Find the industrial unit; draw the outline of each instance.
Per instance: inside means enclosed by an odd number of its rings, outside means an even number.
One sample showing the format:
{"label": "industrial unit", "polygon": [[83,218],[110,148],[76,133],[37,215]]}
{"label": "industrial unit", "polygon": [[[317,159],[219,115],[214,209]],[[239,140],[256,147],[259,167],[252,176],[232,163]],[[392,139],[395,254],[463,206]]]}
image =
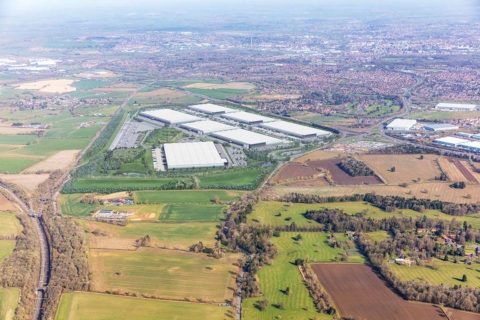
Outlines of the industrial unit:
{"label": "industrial unit", "polygon": [[480,153],[480,141],[467,141],[469,142],[462,143],[458,146],[462,149],[472,152],[476,153]]}
{"label": "industrial unit", "polygon": [[478,106],[474,104],[451,103],[450,103],[440,103],[436,105],[435,109],[446,111],[473,111],[477,110]]}
{"label": "industrial unit", "polygon": [[449,147],[457,147],[462,144],[470,141],[468,140],[459,138],[448,136],[447,137],[443,137],[438,139],[435,139],[434,142],[441,145]]}
{"label": "industrial unit", "polygon": [[268,122],[274,121],[275,119],[256,114],[242,111],[238,112],[228,113],[222,115],[222,117],[227,119],[246,124],[253,125]]}
{"label": "industrial unit", "polygon": [[386,129],[392,131],[407,131],[411,130],[416,124],[417,122],[416,120],[406,119],[402,119],[398,118],[396,119],[395,119],[390,123],[386,126]]}
{"label": "industrial unit", "polygon": [[230,108],[213,104],[208,103],[206,104],[202,104],[189,106],[188,108],[192,110],[201,112],[210,115],[217,115],[227,113],[237,112],[237,110]]}
{"label": "industrial unit", "polygon": [[302,139],[310,139],[318,137],[323,137],[331,135],[331,133],[327,131],[314,128],[297,124],[291,122],[281,121],[274,121],[260,124],[260,127],[292,136]]}
{"label": "industrial unit", "polygon": [[433,123],[429,124],[424,124],[423,127],[426,131],[438,132],[445,131],[452,131],[457,130],[460,128],[457,126],[452,124],[444,123]]}
{"label": "industrial unit", "polygon": [[222,158],[214,143],[210,141],[208,142],[199,142],[177,143],[168,143],[163,145],[163,150],[165,157],[167,168],[168,170],[175,169],[202,168],[217,167],[224,167],[227,165],[228,161]]}
{"label": "industrial unit", "polygon": [[153,110],[149,110],[141,112],[140,115],[151,120],[161,122],[167,124],[179,124],[197,121],[201,119],[197,117],[186,113],[185,113],[170,109],[157,109]]}
{"label": "industrial unit", "polygon": [[235,129],[224,131],[214,132],[210,134],[211,136],[219,139],[229,143],[233,143],[249,149],[254,148],[279,145],[286,142],[285,141],[272,137],[258,133],[242,129]]}
{"label": "industrial unit", "polygon": [[201,134],[209,134],[207,133],[222,131],[235,129],[235,127],[220,122],[209,120],[203,120],[201,121],[191,122],[184,124],[181,125],[182,128]]}

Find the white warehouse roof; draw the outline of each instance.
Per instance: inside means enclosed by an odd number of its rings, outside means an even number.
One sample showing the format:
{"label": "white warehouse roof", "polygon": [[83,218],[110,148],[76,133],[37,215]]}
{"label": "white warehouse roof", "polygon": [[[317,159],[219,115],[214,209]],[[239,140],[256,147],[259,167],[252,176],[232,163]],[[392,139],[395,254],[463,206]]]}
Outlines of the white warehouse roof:
{"label": "white warehouse roof", "polygon": [[480,152],[480,141],[467,141],[469,142],[460,143],[459,146],[476,152]]}
{"label": "white warehouse roof", "polygon": [[222,115],[222,117],[233,120],[239,122],[248,124],[257,123],[267,122],[274,121],[275,119],[267,117],[252,113],[242,111],[240,112],[229,113]]}
{"label": "white warehouse roof", "polygon": [[139,114],[151,119],[159,121],[170,124],[178,124],[196,121],[201,119],[197,117],[186,113],[185,113],[170,109],[158,109],[154,110],[150,110],[142,112]]}
{"label": "white warehouse roof", "polygon": [[448,145],[452,145],[456,146],[459,145],[463,143],[469,142],[469,140],[448,136],[447,137],[443,137],[438,139],[435,139],[434,142]]}
{"label": "white warehouse roof", "polygon": [[258,133],[242,129],[236,129],[232,130],[215,132],[210,135],[221,139],[227,141],[243,145],[253,146],[256,145],[268,145],[279,144],[283,142],[282,140],[272,137]]}
{"label": "white warehouse roof", "polygon": [[478,107],[474,104],[470,104],[454,103],[440,103],[436,105],[437,110],[438,109],[448,109],[452,110],[456,109],[461,110],[474,110]]}
{"label": "white warehouse roof", "polygon": [[172,143],[165,144],[163,145],[168,169],[200,168],[205,167],[222,167],[226,164],[226,159],[222,159],[213,142],[207,142]]}
{"label": "white warehouse roof", "polygon": [[218,114],[236,112],[237,110],[230,108],[213,104],[207,103],[209,104],[201,104],[189,106],[188,108],[193,110],[202,112],[208,114]]}
{"label": "white warehouse roof", "polygon": [[284,121],[274,121],[272,122],[264,123],[260,125],[261,127],[272,130],[288,134],[292,136],[298,137],[302,138],[308,136],[324,136],[331,135],[331,133],[327,131],[314,128],[290,122]]}
{"label": "white warehouse roof", "polygon": [[208,133],[222,131],[235,129],[235,127],[220,122],[209,120],[203,120],[201,121],[191,122],[181,125],[184,128],[195,131],[203,133]]}
{"label": "white warehouse roof", "polygon": [[406,119],[402,119],[399,118],[395,119],[387,125],[387,129],[394,130],[410,130],[417,122],[416,120]]}
{"label": "white warehouse roof", "polygon": [[423,125],[423,128],[430,131],[439,131],[458,130],[459,128],[459,127],[455,125],[446,123],[429,123]]}

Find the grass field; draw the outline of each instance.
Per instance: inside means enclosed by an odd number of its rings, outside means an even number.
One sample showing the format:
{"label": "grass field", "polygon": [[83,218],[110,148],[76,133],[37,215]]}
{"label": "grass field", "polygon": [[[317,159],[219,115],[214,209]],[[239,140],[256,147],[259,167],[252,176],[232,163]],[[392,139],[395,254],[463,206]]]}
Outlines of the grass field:
{"label": "grass field", "polygon": [[189,204],[187,204],[170,204],[166,206],[162,213],[160,217],[160,221],[184,222],[191,221],[219,221],[224,215],[224,211],[226,210],[226,206],[220,205]]}
{"label": "grass field", "polygon": [[184,182],[188,184],[192,183],[191,178],[136,178],[114,177],[99,177],[97,178],[84,178],[74,179],[71,183],[66,185],[63,190],[64,193],[88,193],[92,192],[107,193],[122,191],[146,190],[175,189],[177,184]]}
{"label": "grass field", "polygon": [[253,167],[236,170],[232,169],[218,172],[208,172],[202,175],[198,175],[199,183],[200,188],[211,189],[219,189],[224,188],[229,189],[233,189],[237,188],[242,189],[254,189],[263,179],[267,171],[263,168]]}
{"label": "grass field", "polygon": [[[291,263],[298,258],[304,259],[310,262],[326,262],[335,261],[343,250],[339,248],[332,248],[326,243],[327,235],[324,233],[301,233],[302,239],[298,241],[293,239],[299,233],[283,232],[279,238],[273,238],[273,242],[278,250],[278,255],[274,260],[271,265],[265,266],[258,272],[258,276],[260,284],[260,288],[263,294],[261,297],[247,299],[244,304],[244,313],[245,319],[253,320],[266,319],[288,319],[292,320],[317,319],[330,319],[330,317],[323,315],[317,313],[310,296],[308,290],[304,285],[301,275],[297,267]],[[257,310],[254,306],[255,302],[262,299],[267,299],[270,304],[266,310],[262,311]],[[352,256],[352,261],[358,262],[362,261],[358,255]],[[280,290],[285,290],[288,286],[291,293],[287,296]],[[283,304],[283,309],[276,308],[271,304]],[[336,235],[337,239],[341,240],[341,235]]]}
{"label": "grass field", "polygon": [[92,284],[93,290],[102,291],[108,290],[130,292],[140,294],[152,295],[157,297],[175,299],[202,299],[206,301],[222,302],[232,297],[233,293],[230,288],[234,285],[236,267],[232,265],[234,261],[233,257],[218,259],[210,258],[204,255],[170,250],[144,248],[137,251],[126,251],[90,250],[90,266],[92,274]]}
{"label": "grass field", "polygon": [[186,88],[186,90],[195,94],[198,94],[210,97],[216,99],[221,99],[221,100],[233,97],[234,96],[243,95],[249,92],[248,90],[230,89],[208,89],[190,88]]}
{"label": "grass field", "polygon": [[19,302],[20,296],[20,290],[16,288],[0,288],[0,319],[9,320],[13,320],[15,311]]}
{"label": "grass field", "polygon": [[12,253],[15,248],[16,242],[15,240],[0,240],[0,263],[5,259]]}
{"label": "grass field", "polygon": [[[467,216],[456,216],[448,215],[436,210],[427,210],[421,213],[411,210],[406,209],[402,210],[397,210],[393,212],[386,212],[365,202],[341,202],[331,203],[309,204],[296,204],[282,202],[270,201],[260,201],[255,207],[252,213],[248,218],[250,222],[259,222],[263,224],[276,226],[281,225],[288,225],[294,222],[300,226],[310,225],[315,222],[303,218],[303,214],[308,210],[317,210],[323,208],[337,208],[343,210],[349,214],[353,214],[361,212],[365,212],[365,216],[375,219],[380,219],[394,216],[401,217],[414,218],[424,216],[434,219],[440,219],[448,221],[456,220],[460,222],[466,221],[475,228],[480,228],[480,214],[476,214]],[[278,216],[279,212],[282,215]]]}
{"label": "grass field", "polygon": [[63,294],[59,306],[55,320],[130,320],[134,319],[151,320],[223,320],[228,318],[225,315],[231,311],[228,307],[221,307],[214,305],[195,303],[167,301],[119,296],[91,293],[84,293],[77,292]]}
{"label": "grass field", "polygon": [[[89,247],[96,248],[127,249],[134,249],[135,240],[146,235],[150,236],[152,240],[152,246],[171,248],[187,249],[193,244],[202,241],[205,245],[212,246],[215,242],[215,234],[217,230],[216,223],[195,222],[183,223],[152,223],[148,222],[130,223],[125,227],[91,221],[78,220],[81,225],[88,231]],[[103,233],[106,235],[98,235],[92,234],[95,230]]]}
{"label": "grass field", "polygon": [[0,212],[0,236],[4,237],[7,236],[13,236],[17,235],[21,232],[22,228],[20,223],[18,219],[16,218],[15,214],[6,212]]}
{"label": "grass field", "polygon": [[[433,259],[432,262],[424,266],[402,266],[395,264],[390,264],[389,267],[401,280],[416,280],[425,281],[432,284],[437,285],[443,284],[449,286],[459,285],[473,287],[480,287],[480,264],[467,265],[461,262],[457,263],[443,261],[438,259]],[[461,279],[464,273],[467,277],[467,282],[462,282]]]}
{"label": "grass field", "polygon": [[218,190],[213,190],[211,191],[160,191],[162,192],[154,191],[141,191],[135,192],[135,202],[148,204],[153,203],[161,203],[180,204],[184,203],[207,204],[212,203],[213,200],[226,201],[230,201],[236,199],[241,193],[232,191]]}

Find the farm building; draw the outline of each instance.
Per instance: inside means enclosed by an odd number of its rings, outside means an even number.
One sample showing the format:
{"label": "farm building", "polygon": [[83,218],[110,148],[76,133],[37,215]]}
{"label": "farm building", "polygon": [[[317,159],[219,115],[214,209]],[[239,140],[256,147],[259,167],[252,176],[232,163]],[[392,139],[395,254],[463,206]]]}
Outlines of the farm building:
{"label": "farm building", "polygon": [[450,131],[457,130],[460,128],[457,126],[452,124],[444,123],[433,123],[429,124],[424,124],[423,127],[426,131],[439,132],[446,131]]}
{"label": "farm building", "polygon": [[271,146],[278,145],[285,141],[272,137],[258,133],[242,129],[233,129],[235,130],[230,130],[210,133],[210,135],[214,137],[227,142],[236,144],[246,148],[251,148]]}
{"label": "farm building", "polygon": [[285,121],[272,121],[274,122],[262,123],[260,127],[292,136],[302,139],[309,139],[319,137],[325,137],[331,135],[330,132],[314,128]]}
{"label": "farm building", "polygon": [[209,134],[207,133],[222,131],[235,129],[235,127],[220,122],[209,120],[201,120],[203,121],[189,122],[191,123],[182,124],[181,127],[188,130],[201,134]]}
{"label": "farm building", "polygon": [[208,142],[199,142],[177,143],[172,143],[164,144],[163,148],[168,169],[206,168],[211,167],[224,167],[227,163],[227,159],[222,159],[214,143],[210,141]]}
{"label": "farm building", "polygon": [[469,142],[460,143],[459,146],[462,149],[472,152],[476,153],[480,153],[480,141],[467,141]]}
{"label": "farm building", "polygon": [[227,113],[221,116],[227,119],[246,124],[252,125],[257,124],[274,121],[275,119],[256,114],[241,111],[239,112]]}
{"label": "farm building", "polygon": [[141,112],[140,115],[151,120],[168,124],[179,124],[197,121],[201,119],[197,117],[186,113],[185,113],[170,109],[157,109],[153,110],[149,110]]}
{"label": "farm building", "polygon": [[435,108],[439,110],[448,111],[473,111],[477,110],[478,106],[474,104],[451,103],[438,103]]}
{"label": "farm building", "polygon": [[441,145],[449,147],[457,147],[461,144],[464,143],[469,142],[469,140],[448,136],[447,137],[439,138],[440,139],[435,139],[434,142]]}
{"label": "farm building", "polygon": [[392,131],[407,131],[411,130],[416,124],[417,122],[416,120],[406,119],[402,119],[399,118],[395,119],[386,126],[386,129]]}
{"label": "farm building", "polygon": [[237,112],[237,110],[230,108],[213,104],[207,103],[209,104],[203,104],[193,105],[188,107],[189,109],[211,115],[217,115],[227,113]]}

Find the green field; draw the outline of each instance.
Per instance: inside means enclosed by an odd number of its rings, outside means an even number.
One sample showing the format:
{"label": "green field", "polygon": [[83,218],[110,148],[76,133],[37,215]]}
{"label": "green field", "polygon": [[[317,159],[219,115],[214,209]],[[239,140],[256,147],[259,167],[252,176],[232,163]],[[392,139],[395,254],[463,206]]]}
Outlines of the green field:
{"label": "green field", "polygon": [[199,183],[200,188],[211,189],[249,189],[247,190],[255,189],[263,179],[267,171],[264,168],[254,167],[242,169],[231,169],[218,172],[208,172],[202,175],[198,175]]}
{"label": "green field", "polygon": [[15,248],[16,244],[16,241],[14,240],[0,240],[0,263],[5,259],[11,254]]}
{"label": "green field", "polygon": [[216,99],[220,99],[222,100],[230,98],[234,96],[243,95],[249,92],[248,90],[232,89],[206,89],[190,88],[186,88],[184,89],[195,94],[198,94],[210,97]]}
{"label": "green field", "polygon": [[[405,281],[412,280],[417,280],[424,281],[436,285],[441,285],[441,284],[449,286],[459,285],[473,287],[480,287],[480,264],[467,265],[462,262],[457,263],[444,261],[437,259],[433,259],[431,263],[421,266],[414,265],[410,266],[403,266],[392,263],[389,267],[400,279]],[[467,276],[467,282],[462,282],[461,279],[464,274]]]}
{"label": "green field", "polygon": [[14,236],[18,235],[21,231],[22,227],[19,221],[15,215],[14,213],[2,212],[0,212],[0,236],[4,237],[7,236]]}
{"label": "green field", "polygon": [[[324,233],[301,233],[302,239],[298,241],[294,239],[299,233],[293,232],[282,232],[280,237],[272,239],[278,250],[278,256],[273,260],[272,264],[262,267],[258,273],[260,288],[263,294],[261,297],[251,298],[247,299],[244,304],[244,313],[245,319],[253,320],[268,319],[287,319],[291,320],[318,319],[331,319],[331,317],[317,313],[312,300],[297,267],[291,263],[297,258],[304,259],[309,262],[328,262],[338,260],[339,256],[345,250],[330,247],[327,243],[327,235]],[[254,303],[262,299],[267,299],[270,304],[264,311],[259,311],[254,307]],[[364,260],[356,253],[349,257],[350,262],[361,262]],[[280,290],[285,290],[288,286],[291,294],[287,295]],[[273,304],[283,304],[283,310],[271,305]],[[336,235],[338,240],[342,240],[342,235]]]}
{"label": "green field", "polygon": [[150,236],[155,244],[161,247],[178,248],[186,249],[193,244],[202,241],[205,245],[212,246],[215,242],[215,235],[217,230],[216,223],[195,222],[183,223],[154,223],[148,222],[130,223],[126,226],[119,226],[98,222],[82,220],[77,220],[86,229],[90,231],[99,230],[104,232],[108,235],[102,238],[110,242],[110,239],[129,239],[133,241],[146,235]]}
{"label": "green field", "polygon": [[100,291],[116,291],[152,295],[163,298],[180,299],[189,298],[220,302],[232,297],[233,292],[228,288],[234,285],[236,269],[233,265],[234,259],[228,258],[217,259],[208,257],[203,254],[190,253],[173,250],[144,248],[134,251],[118,250],[114,251],[102,250],[90,250],[90,263],[92,275],[92,282],[93,290]]}
{"label": "green field", "polygon": [[190,187],[194,185],[191,178],[136,178],[114,177],[100,177],[96,178],[78,178],[65,185],[62,193],[88,193],[92,192],[107,193],[111,193],[121,191],[150,190],[176,189],[178,185],[186,185]]}
{"label": "green field", "polygon": [[218,221],[224,216],[224,212],[226,209],[226,207],[222,205],[214,205],[192,204],[171,204],[166,206],[163,211],[160,217],[160,221],[184,222],[191,221]]}
{"label": "green field", "polygon": [[231,310],[227,307],[222,307],[215,305],[196,303],[159,300],[91,293],[84,293],[77,292],[63,294],[57,312],[55,320],[131,320],[135,319],[148,320],[221,320],[226,319],[225,315]]}
{"label": "green field", "polygon": [[0,319],[7,320],[13,320],[15,311],[19,302],[20,296],[20,290],[15,288],[0,288]]}
{"label": "green field", "polygon": [[135,192],[135,203],[144,203],[148,204],[153,203],[161,203],[180,204],[184,203],[207,204],[212,203],[213,200],[224,201],[231,201],[238,197],[241,193],[221,190],[214,190],[210,191],[141,191]]}
{"label": "green field", "polygon": [[425,216],[434,219],[440,219],[448,221],[454,220],[461,222],[466,221],[475,228],[480,228],[480,214],[476,214],[467,216],[456,216],[448,215],[436,210],[427,210],[421,213],[412,210],[404,209],[391,212],[386,212],[379,208],[375,207],[368,203],[362,202],[339,202],[312,204],[291,203],[272,201],[260,201],[255,207],[252,213],[248,218],[250,222],[259,222],[263,224],[275,226],[288,225],[294,222],[298,225],[307,226],[316,223],[303,217],[303,213],[309,210],[318,210],[322,208],[335,208],[343,210],[348,214],[365,213],[366,217],[374,219],[380,219],[394,216],[399,217],[415,218]]}

